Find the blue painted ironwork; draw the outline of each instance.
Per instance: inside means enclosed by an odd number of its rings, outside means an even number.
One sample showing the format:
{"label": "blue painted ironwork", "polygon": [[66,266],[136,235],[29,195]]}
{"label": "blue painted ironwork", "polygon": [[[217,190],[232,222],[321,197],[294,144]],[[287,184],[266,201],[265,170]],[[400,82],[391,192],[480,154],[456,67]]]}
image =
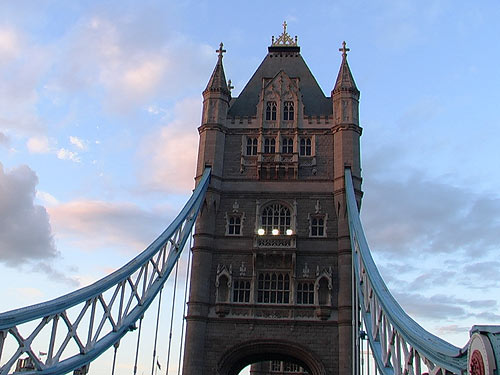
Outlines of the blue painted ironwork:
{"label": "blue painted ironwork", "polygon": [[[162,234],[140,254],[118,270],[91,285],[50,301],[14,310],[0,314],[0,360],[6,338],[12,336],[18,344],[18,348],[0,369],[0,375],[7,375],[22,355],[27,355],[35,370],[22,369],[24,375],[55,375],[64,374],[84,367],[114,345],[128,332],[135,329],[135,324],[143,315],[163,286],[180,256],[191,233],[193,225],[202,205],[209,183],[211,170],[207,167],[193,194],[179,214]],[[39,359],[31,346],[34,340],[45,327],[50,328],[50,338],[45,351],[47,356],[45,362]],[[22,337],[18,327],[24,323],[38,321],[38,324],[28,337]],[[64,324],[66,336],[62,343],[56,343],[57,331],[61,329],[61,320]],[[69,341],[75,341],[79,351],[65,356]],[[70,319],[68,312],[69,308],[82,306],[76,319]],[[88,325],[82,335],[78,333],[79,326],[84,319]],[[107,332],[103,329],[107,322],[113,328]],[[107,301],[105,295],[106,291],[113,296]]]}
{"label": "blue painted ironwork", "polygon": [[395,375],[408,374],[421,375],[423,371],[420,367],[422,363],[428,368],[430,374],[446,373],[461,374],[467,372],[467,347],[461,349],[428,332],[407,315],[391,294],[380,275],[371,255],[359,216],[359,212],[352,180],[351,169],[345,168],[345,184],[350,235],[353,259],[354,281],[354,289],[358,299],[358,304],[369,341],[378,370],[384,375]]}

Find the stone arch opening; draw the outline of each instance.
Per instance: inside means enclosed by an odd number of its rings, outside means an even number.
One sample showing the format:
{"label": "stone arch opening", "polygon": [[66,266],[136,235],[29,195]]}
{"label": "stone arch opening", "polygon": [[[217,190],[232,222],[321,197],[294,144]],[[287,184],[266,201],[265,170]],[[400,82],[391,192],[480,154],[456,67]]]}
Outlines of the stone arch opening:
{"label": "stone arch opening", "polygon": [[259,362],[276,360],[292,362],[301,366],[311,375],[325,375],[325,369],[321,361],[316,355],[305,348],[294,343],[276,340],[254,340],[236,346],[227,351],[218,362],[217,375],[238,375],[242,369],[251,364]]}

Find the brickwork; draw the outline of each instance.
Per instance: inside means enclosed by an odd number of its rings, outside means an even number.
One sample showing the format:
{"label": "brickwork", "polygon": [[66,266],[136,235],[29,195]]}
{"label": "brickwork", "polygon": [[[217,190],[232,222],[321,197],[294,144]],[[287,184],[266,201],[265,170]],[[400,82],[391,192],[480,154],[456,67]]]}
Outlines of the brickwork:
{"label": "brickwork", "polygon": [[[212,167],[212,180],[196,226],[183,374],[187,375],[236,374],[248,364],[272,360],[286,361],[298,364],[311,374],[350,374],[351,340],[350,248],[345,213],[343,186],[344,166],[353,168],[358,196],[361,200],[359,141],[361,131],[357,118],[359,92],[355,86],[344,55],[332,97],[325,97],[300,55],[298,46],[278,47],[272,45],[265,59],[238,98],[231,98],[223,70],[221,53],[207,88],[203,93],[204,99],[197,172],[198,179],[206,166]],[[284,116],[284,102],[291,103],[295,113]],[[247,139],[256,140],[256,149],[247,151]],[[272,117],[269,103],[277,106],[277,116]],[[255,373],[265,371],[254,366]]]}

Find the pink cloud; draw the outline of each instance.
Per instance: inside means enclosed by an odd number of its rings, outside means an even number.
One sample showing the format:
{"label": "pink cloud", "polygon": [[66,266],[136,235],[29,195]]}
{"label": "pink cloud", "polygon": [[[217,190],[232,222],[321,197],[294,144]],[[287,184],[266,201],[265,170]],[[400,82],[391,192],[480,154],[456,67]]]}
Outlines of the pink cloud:
{"label": "pink cloud", "polygon": [[200,123],[201,103],[200,99],[189,98],[177,103],[174,109],[174,120],[164,126],[158,128],[144,138],[141,144],[139,154],[142,167],[139,173],[144,188],[155,191],[164,191],[188,194],[194,186],[194,179],[198,145],[198,135],[197,128]]}

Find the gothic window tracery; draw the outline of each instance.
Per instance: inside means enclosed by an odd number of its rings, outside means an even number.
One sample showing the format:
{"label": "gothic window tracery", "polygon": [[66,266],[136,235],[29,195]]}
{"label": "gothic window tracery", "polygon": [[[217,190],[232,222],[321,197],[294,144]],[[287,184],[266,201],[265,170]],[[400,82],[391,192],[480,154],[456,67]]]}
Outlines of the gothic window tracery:
{"label": "gothic window tracery", "polygon": [[276,121],[277,106],[276,101],[267,101],[266,104],[266,120],[269,121]]}
{"label": "gothic window tracery", "polygon": [[241,217],[238,215],[230,215],[228,219],[228,227],[227,234],[230,235],[241,235]]}
{"label": "gothic window tracery", "polygon": [[291,212],[289,208],[279,203],[275,203],[267,206],[262,209],[261,220],[261,227],[266,235],[273,234],[275,235],[280,234],[286,234],[287,230],[291,230]]}
{"label": "gothic window tracery", "polygon": [[293,153],[293,138],[289,137],[284,137],[282,140],[282,153],[286,154],[290,154]]}
{"label": "gothic window tracery", "polygon": [[313,237],[325,237],[326,232],[325,231],[325,218],[320,216],[321,217],[312,217],[311,220],[310,236]]}
{"label": "gothic window tracery", "polygon": [[292,101],[285,101],[284,103],[284,107],[283,118],[286,122],[288,120],[290,121],[294,120],[294,102]]}
{"label": "gothic window tracery", "polygon": [[250,300],[250,294],[251,284],[249,280],[234,280],[233,285],[233,302],[240,303],[248,303]]}
{"label": "gothic window tracery", "polygon": [[253,155],[257,155],[257,146],[258,142],[257,138],[248,137],[247,140],[246,151],[246,155],[250,155],[249,156]]}
{"label": "gothic window tracery", "polygon": [[299,282],[297,286],[297,304],[314,304],[314,283],[312,282]]}
{"label": "gothic window tracery", "polygon": [[310,137],[305,137],[300,139],[300,145],[299,150],[300,156],[311,156],[312,154],[312,141]]}
{"label": "gothic window tracery", "polygon": [[288,304],[290,300],[290,277],[288,273],[270,272],[266,273],[260,273],[258,277],[257,300],[258,303],[281,304]]}
{"label": "gothic window tracery", "polygon": [[276,142],[275,138],[265,138],[264,141],[264,153],[275,153]]}

